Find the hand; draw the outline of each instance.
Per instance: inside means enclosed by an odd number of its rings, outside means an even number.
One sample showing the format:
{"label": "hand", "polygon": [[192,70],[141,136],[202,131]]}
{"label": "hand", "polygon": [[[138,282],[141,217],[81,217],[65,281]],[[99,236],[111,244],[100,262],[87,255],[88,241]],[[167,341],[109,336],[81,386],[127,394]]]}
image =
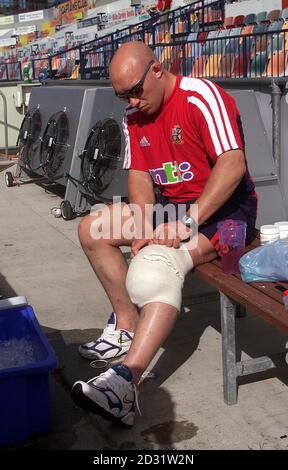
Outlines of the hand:
{"label": "hand", "polygon": [[154,230],[152,238],[149,242],[149,244],[160,244],[169,247],[179,248],[180,242],[186,240],[191,237],[193,233],[192,230],[180,221],[176,220],[177,221],[172,221],[158,225],[156,229]]}
{"label": "hand", "polygon": [[150,241],[151,240],[145,239],[136,239],[132,241],[131,250],[131,257],[132,259],[135,255],[136,256],[140,249],[148,245]]}

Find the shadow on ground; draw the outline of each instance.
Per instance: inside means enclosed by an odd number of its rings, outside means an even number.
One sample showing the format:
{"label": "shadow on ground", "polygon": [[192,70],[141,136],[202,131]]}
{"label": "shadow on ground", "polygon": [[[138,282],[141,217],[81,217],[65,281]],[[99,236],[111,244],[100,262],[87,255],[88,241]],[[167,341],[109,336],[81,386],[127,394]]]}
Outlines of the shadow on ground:
{"label": "shadow on ground", "polygon": [[[141,384],[140,405],[142,417],[137,416],[134,428],[128,428],[108,422],[75,406],[70,397],[70,390],[76,380],[87,380],[103,371],[91,368],[90,362],[80,357],[77,350],[79,344],[99,336],[100,330],[94,329],[61,331],[43,327],[48,339],[58,358],[57,368],[51,374],[51,397],[52,415],[51,430],[49,434],[33,436],[24,443],[9,448],[20,449],[83,449],[87,450],[154,449],[171,449],[177,443],[181,443],[197,435],[198,428],[190,419],[175,419],[174,404],[165,386],[165,381],[175,373],[193,354],[199,347],[199,342],[205,330],[210,327],[220,332],[219,302],[214,292],[197,296],[190,296],[190,286],[184,297],[184,310],[181,314],[174,330],[164,345],[164,351],[152,370],[156,377]],[[242,350],[252,358],[285,349],[286,337],[254,315],[249,314],[244,318],[237,318],[237,331],[238,357]],[[240,378],[239,384],[262,380],[272,377],[276,377],[287,385],[288,381],[287,374],[284,370],[276,369],[252,376]],[[7,296],[17,295],[0,274],[0,291]],[[186,369],[185,385],[188,393],[193,393],[188,380],[193,378],[193,370]],[[221,364],[218,373],[222,375]],[[205,375],[205,362],[202,370]],[[219,348],[221,348],[221,339],[219,339]]]}

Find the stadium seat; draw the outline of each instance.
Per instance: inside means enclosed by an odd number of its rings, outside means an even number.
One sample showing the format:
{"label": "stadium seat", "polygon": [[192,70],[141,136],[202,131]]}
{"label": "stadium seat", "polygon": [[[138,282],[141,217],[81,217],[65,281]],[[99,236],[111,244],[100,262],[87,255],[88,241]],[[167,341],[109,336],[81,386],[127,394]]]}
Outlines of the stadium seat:
{"label": "stadium seat", "polygon": [[282,10],[282,12],[281,16],[284,21],[287,19],[288,19],[288,8],[286,8]]}
{"label": "stadium seat", "polygon": [[183,62],[183,74],[186,76],[191,76],[193,66],[195,59],[191,56],[186,56],[185,60]]}
{"label": "stadium seat", "polygon": [[250,51],[252,47],[253,43],[253,38],[252,34],[254,31],[255,25],[250,24],[242,28],[241,33],[241,35],[239,43],[240,50],[242,50],[245,42],[246,51]]}
{"label": "stadium seat", "polygon": [[182,67],[183,53],[183,47],[185,46],[179,45],[174,45],[173,47],[172,45],[171,56],[170,72],[176,75],[180,74],[182,70],[181,67]]}
{"label": "stadium seat", "polygon": [[247,15],[246,16],[244,21],[245,23],[245,25],[253,25],[257,24],[257,20],[256,15],[255,13],[251,13]]}
{"label": "stadium seat", "polygon": [[164,47],[163,47],[159,60],[159,61],[163,66],[165,68],[168,70],[170,70],[171,58],[171,52],[172,46],[166,46]]}
{"label": "stadium seat", "polygon": [[275,21],[283,21],[281,13],[282,13],[280,9],[276,9],[271,11],[270,11],[267,16],[267,21],[271,22],[271,23]]}
{"label": "stadium seat", "polygon": [[267,76],[270,77],[281,77],[285,75],[285,52],[283,51],[276,51],[275,53],[274,51],[270,58],[267,67]]}
{"label": "stadium seat", "polygon": [[253,30],[253,34],[258,34],[263,33],[267,31],[268,25],[264,23],[260,23],[260,24],[255,25]]}
{"label": "stadium seat", "polygon": [[245,16],[243,15],[239,15],[235,17],[233,21],[234,27],[244,26],[245,25],[244,20],[245,20]]}
{"label": "stadium seat", "polygon": [[286,20],[283,25],[282,29],[285,30],[284,33],[284,49],[287,50],[288,50],[288,20]]}
{"label": "stadium seat", "polygon": [[268,36],[266,35],[262,36],[260,36],[256,38],[255,47],[253,50],[253,53],[257,52],[255,53],[266,51],[268,47]]}
{"label": "stadium seat", "polygon": [[[186,69],[191,71],[192,67],[192,65],[191,61],[192,59],[194,63],[195,58],[201,55],[203,46],[202,43],[200,43],[196,41],[197,35],[197,33],[190,33],[187,39],[187,41],[185,45],[185,56],[188,62],[186,62],[187,67],[188,68]],[[189,61],[189,66],[188,64]]]}
{"label": "stadium seat", "polygon": [[205,55],[209,56],[209,55],[213,54],[214,43],[213,39],[214,39],[218,36],[220,31],[218,30],[214,30],[209,32],[206,40],[204,44],[203,45],[203,49],[202,53]]}
{"label": "stadium seat", "polygon": [[204,75],[206,77],[218,77],[219,75],[219,67],[221,59],[221,55],[219,54],[212,54],[208,59],[205,66]]}
{"label": "stadium seat", "polygon": [[245,57],[244,55],[245,54],[241,53],[239,55],[235,56],[235,57],[232,68],[231,77],[234,78],[241,78],[247,76],[247,72],[249,64],[250,59],[250,55],[248,52]]}
{"label": "stadium seat", "polygon": [[225,49],[225,54],[232,54],[237,55],[238,51],[239,53],[240,38],[231,38],[229,39],[228,40]]}
{"label": "stadium seat", "polygon": [[284,33],[278,33],[280,34],[275,34],[271,36],[268,40],[268,45],[267,49],[268,55],[269,56],[275,52],[280,51],[283,49],[284,43]]}
{"label": "stadium seat", "polygon": [[263,11],[259,12],[256,16],[257,22],[259,24],[263,22],[266,22],[267,18],[267,11]]}
{"label": "stadium seat", "polygon": [[268,25],[267,31],[268,33],[273,32],[280,31],[283,27],[283,26],[282,22],[278,21],[276,21],[272,22],[272,23]]}
{"label": "stadium seat", "polygon": [[233,20],[234,20],[233,16],[229,16],[231,17],[225,17],[224,22],[224,28],[228,29],[233,27],[234,25]]}
{"label": "stadium seat", "polygon": [[197,41],[200,42],[204,42],[208,36],[208,31],[200,31],[197,35]]}
{"label": "stadium seat", "polygon": [[189,76],[197,78],[198,77],[202,77],[204,76],[207,59],[208,58],[204,55],[202,55],[196,58],[192,68],[191,74]]}
{"label": "stadium seat", "polygon": [[[251,53],[252,55],[256,53],[257,52],[261,52],[267,50],[268,43],[268,39],[266,35],[260,35],[253,38],[253,41],[251,49]],[[254,27],[253,34],[258,34],[266,32],[268,27],[268,24],[259,24],[261,25],[257,25]]]}
{"label": "stadium seat", "polygon": [[197,32],[190,32],[187,38],[187,41],[196,41],[197,39]]}
{"label": "stadium seat", "polygon": [[0,80],[6,80],[8,79],[7,74],[6,64],[0,64]]}
{"label": "stadium seat", "polygon": [[80,67],[80,65],[76,64],[78,65],[74,65],[72,69],[71,74],[69,78],[70,79],[79,79]]}
{"label": "stadium seat", "polygon": [[230,29],[220,29],[219,31],[218,38],[225,38],[223,37],[227,38],[228,37],[230,33]]}
{"label": "stadium seat", "polygon": [[235,54],[233,53],[226,53],[223,55],[222,56],[219,67],[220,73],[222,77],[226,78],[230,78],[232,75],[233,66],[235,58]]}
{"label": "stadium seat", "polygon": [[266,75],[267,59],[267,51],[260,51],[262,52],[258,52],[251,58],[248,76],[251,78],[262,77]]}

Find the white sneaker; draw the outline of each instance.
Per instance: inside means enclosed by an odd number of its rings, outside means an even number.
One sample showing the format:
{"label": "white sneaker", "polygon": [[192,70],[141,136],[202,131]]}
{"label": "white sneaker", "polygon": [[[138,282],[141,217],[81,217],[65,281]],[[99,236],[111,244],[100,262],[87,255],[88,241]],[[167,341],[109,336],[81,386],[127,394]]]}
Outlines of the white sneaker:
{"label": "white sneaker", "polygon": [[135,403],[139,411],[136,386],[131,382],[132,376],[130,369],[126,365],[118,364],[112,367],[107,371],[98,376],[93,378],[87,382],[79,381],[75,382],[72,389],[71,394],[74,401],[77,405],[93,413],[100,415],[104,418],[114,421],[119,421],[128,426],[133,426],[135,417]]}
{"label": "white sneaker", "polygon": [[78,350],[81,356],[87,359],[110,359],[115,358],[127,353],[130,348],[134,333],[122,329],[120,330],[115,330],[116,324],[116,314],[112,312],[107,324],[100,337],[94,341],[89,342],[79,346]]}

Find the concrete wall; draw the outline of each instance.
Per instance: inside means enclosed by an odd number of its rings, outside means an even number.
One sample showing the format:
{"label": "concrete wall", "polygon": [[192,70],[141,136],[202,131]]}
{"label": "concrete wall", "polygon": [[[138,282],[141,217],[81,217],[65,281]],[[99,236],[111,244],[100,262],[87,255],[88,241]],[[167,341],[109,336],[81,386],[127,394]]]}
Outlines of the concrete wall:
{"label": "concrete wall", "polygon": [[[8,147],[15,147],[20,127],[27,108],[24,102],[28,103],[29,94],[33,86],[40,86],[37,84],[26,85],[14,83],[1,84],[0,89],[6,98],[7,104],[8,135]],[[4,148],[5,143],[4,122],[4,106],[2,97],[0,95],[0,148]],[[21,106],[15,106],[19,104]]]}
{"label": "concrete wall", "polygon": [[282,0],[249,0],[245,1],[231,4],[227,4],[225,8],[225,14],[227,17],[232,16],[234,17],[238,15],[246,15],[250,13],[258,13],[262,11],[266,11],[268,12],[275,9],[282,9]]}

